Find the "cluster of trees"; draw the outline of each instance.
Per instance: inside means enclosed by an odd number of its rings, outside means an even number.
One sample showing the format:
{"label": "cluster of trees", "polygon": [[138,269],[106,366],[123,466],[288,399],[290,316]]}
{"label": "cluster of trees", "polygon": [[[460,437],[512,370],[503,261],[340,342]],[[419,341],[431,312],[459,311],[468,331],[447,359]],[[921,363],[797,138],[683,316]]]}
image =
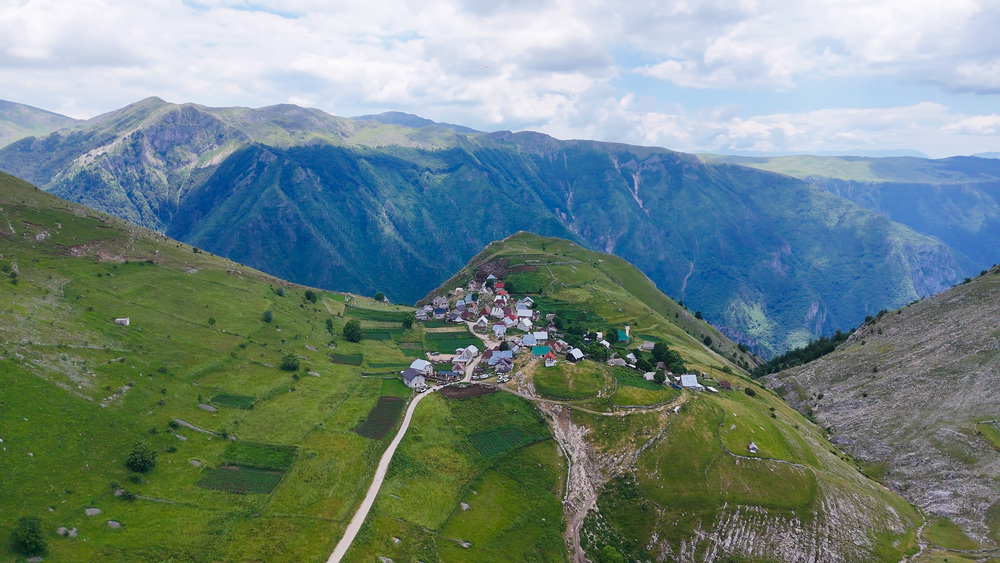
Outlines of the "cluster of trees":
{"label": "cluster of trees", "polygon": [[832,337],[824,336],[817,340],[811,342],[803,347],[793,349],[771,359],[764,364],[755,368],[751,372],[751,376],[755,379],[786,369],[802,365],[832,352],[843,342],[848,338],[853,331],[845,333],[838,329]]}
{"label": "cluster of trees", "polygon": [[345,323],[342,332],[343,336],[350,342],[360,342],[363,336],[363,332],[361,326],[360,321],[356,319],[352,319]]}

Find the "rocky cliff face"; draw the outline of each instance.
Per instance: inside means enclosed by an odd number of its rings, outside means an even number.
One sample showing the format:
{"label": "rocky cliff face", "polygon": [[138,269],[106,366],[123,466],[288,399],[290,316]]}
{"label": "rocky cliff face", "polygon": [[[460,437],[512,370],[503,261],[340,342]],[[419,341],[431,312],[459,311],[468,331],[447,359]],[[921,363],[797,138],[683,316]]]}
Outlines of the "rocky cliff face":
{"label": "rocky cliff face", "polygon": [[979,540],[1000,539],[988,523],[987,514],[1000,498],[995,482],[1000,478],[1000,442],[994,437],[995,422],[1000,416],[1000,390],[995,381],[1000,369],[1000,268],[995,268],[971,282],[884,315],[861,327],[840,349],[812,363],[767,377],[768,386],[781,391],[789,402],[802,411],[812,413],[821,425],[830,427],[834,441],[868,467],[871,474],[919,506],[931,512],[952,518]]}

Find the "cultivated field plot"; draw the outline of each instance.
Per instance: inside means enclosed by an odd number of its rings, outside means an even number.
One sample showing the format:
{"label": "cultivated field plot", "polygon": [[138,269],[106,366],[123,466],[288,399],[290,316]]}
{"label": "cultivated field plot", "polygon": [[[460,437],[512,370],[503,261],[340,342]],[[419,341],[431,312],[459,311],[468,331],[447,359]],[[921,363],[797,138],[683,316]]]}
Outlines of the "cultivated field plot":
{"label": "cultivated field plot", "polygon": [[440,392],[446,399],[464,399],[472,397],[477,397],[491,394],[497,391],[496,387],[474,384],[469,385],[453,385],[442,388]]}
{"label": "cultivated field plot", "polygon": [[354,318],[365,321],[393,322],[400,323],[411,313],[404,311],[386,311],[362,308],[355,307],[347,305],[346,307],[345,314]]}
{"label": "cultivated field plot", "polygon": [[284,475],[281,471],[271,471],[238,466],[232,466],[226,465],[208,472],[202,480],[198,482],[198,486],[208,489],[240,494],[251,493],[268,494],[273,491]]}
{"label": "cultivated field plot", "polygon": [[482,341],[467,330],[462,331],[444,332],[433,332],[425,334],[425,346],[427,350],[432,351],[451,353],[457,349],[467,347],[473,345],[481,349],[483,346]]}
{"label": "cultivated field plot", "polygon": [[360,366],[363,361],[363,354],[341,354],[333,353],[329,355],[330,362],[335,364],[355,366]]}
{"label": "cultivated field plot", "polygon": [[612,403],[619,406],[649,406],[667,402],[680,395],[676,390],[668,386],[647,380],[638,372],[629,368],[613,367],[612,373],[616,380],[618,387],[614,394],[610,397]]}
{"label": "cultivated field plot", "polygon": [[547,438],[547,435],[528,433],[517,427],[507,426],[484,432],[469,435],[468,440],[479,453],[487,458],[491,458]]}
{"label": "cultivated field plot", "polygon": [[534,376],[535,390],[543,397],[562,400],[572,400],[593,398],[601,391],[610,385],[611,379],[607,372],[607,366],[586,360],[576,364],[569,362],[562,362],[552,367],[538,367]]}
{"label": "cultivated field plot", "polygon": [[298,450],[297,446],[276,445],[242,441],[231,441],[227,446],[223,454],[224,464],[247,467],[265,470],[284,472],[291,468],[298,456]]}
{"label": "cultivated field plot", "polygon": [[256,397],[241,395],[224,393],[215,396],[210,399],[213,404],[227,407],[243,409],[251,409],[256,401]]}
{"label": "cultivated field plot", "polygon": [[358,435],[376,440],[381,440],[395,425],[405,405],[405,400],[399,397],[387,396],[382,396],[369,413],[365,421],[353,430]]}

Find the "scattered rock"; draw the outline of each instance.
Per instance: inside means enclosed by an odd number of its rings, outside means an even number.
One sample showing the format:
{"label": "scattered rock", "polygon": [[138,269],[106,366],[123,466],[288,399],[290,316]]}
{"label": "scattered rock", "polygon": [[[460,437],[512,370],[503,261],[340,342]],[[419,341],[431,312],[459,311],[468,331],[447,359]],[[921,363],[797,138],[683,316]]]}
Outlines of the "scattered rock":
{"label": "scattered rock", "polygon": [[173,435],[177,438],[182,441],[186,441],[187,439],[187,438],[181,435],[174,433]]}
{"label": "scattered rock", "polygon": [[68,534],[68,528],[64,527],[59,527],[57,530],[57,534],[60,536],[64,536]]}
{"label": "scattered rock", "polygon": [[201,462],[197,460],[192,459],[190,462],[193,466],[198,467],[202,466],[201,465]]}
{"label": "scattered rock", "polygon": [[392,537],[392,541],[396,544],[399,545],[397,544],[401,543],[401,539],[397,537]]}
{"label": "scattered rock", "polygon": [[199,407],[200,408],[208,412],[217,412],[216,408],[210,405],[204,404],[203,403],[198,405]]}
{"label": "scattered rock", "polygon": [[101,514],[101,510],[97,508],[86,508],[85,512],[87,516],[93,516]]}
{"label": "scattered rock", "polygon": [[121,528],[121,523],[117,521],[111,520],[110,519],[107,523],[108,526],[114,529],[118,529]]}
{"label": "scattered rock", "polygon": [[74,538],[77,537],[78,533],[77,529],[74,527],[68,531],[68,537]]}
{"label": "scattered rock", "polygon": [[123,494],[124,490],[124,489],[119,488],[115,490],[114,495],[114,496],[119,497]]}
{"label": "scattered rock", "polygon": [[40,563],[44,561],[44,559],[40,556],[37,556],[29,558],[27,560],[28,563]]}
{"label": "scattered rock", "polygon": [[463,501],[460,505],[463,511],[466,511],[470,509],[471,507],[470,505],[464,502]]}
{"label": "scattered rock", "polygon": [[314,371],[309,371],[308,374],[315,377],[320,377],[322,376],[318,373]]}
{"label": "scattered rock", "polygon": [[381,563],[393,563],[393,560],[390,558],[382,556],[379,557]]}
{"label": "scattered rock", "polygon": [[311,351],[316,351],[318,350],[314,347],[310,345],[305,345],[305,348]]}

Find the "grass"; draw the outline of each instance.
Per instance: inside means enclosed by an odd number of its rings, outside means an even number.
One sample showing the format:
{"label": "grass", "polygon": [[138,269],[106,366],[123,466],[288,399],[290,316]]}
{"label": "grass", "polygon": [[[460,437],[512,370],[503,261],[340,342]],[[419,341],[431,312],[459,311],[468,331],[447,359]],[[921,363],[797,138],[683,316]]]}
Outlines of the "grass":
{"label": "grass", "polygon": [[995,449],[1000,450],[1000,429],[996,422],[989,422],[987,423],[977,423],[975,427],[978,433],[985,437]]}
{"label": "grass", "polygon": [[256,469],[247,467],[233,466],[224,466],[219,468],[208,471],[204,478],[198,482],[198,486],[208,489],[234,493],[249,493],[268,494],[272,492],[284,476],[281,472]]}
{"label": "grass", "polygon": [[[459,400],[447,400],[437,394],[425,398],[416,410],[407,435],[400,444],[373,509],[348,554],[346,560],[370,560],[385,556],[397,561],[566,561],[566,554],[561,535],[565,527],[560,502],[566,465],[537,410],[528,402],[505,392]],[[522,436],[534,436],[542,440],[486,458],[470,443],[470,436],[484,433],[483,427],[516,429]],[[456,544],[456,539],[471,543],[467,549]]]}
{"label": "grass", "polygon": [[295,462],[298,456],[298,448],[294,446],[257,443],[245,441],[229,441],[222,456],[223,465],[235,465],[270,471],[284,472],[289,470]]}
{"label": "grass", "polygon": [[519,428],[506,426],[470,435],[468,440],[483,457],[492,458],[548,437],[542,434],[526,434]]}
{"label": "grass", "polygon": [[401,323],[410,313],[406,311],[382,310],[369,309],[348,305],[345,309],[345,315],[364,321],[389,322]]}
{"label": "grass", "polygon": [[247,409],[251,409],[256,401],[256,397],[251,396],[223,393],[212,397],[211,402],[217,405],[234,408]]}
{"label": "grass", "polygon": [[577,363],[567,362],[560,362],[552,367],[546,367],[539,365],[535,372],[534,379],[535,388],[539,395],[546,398],[565,400],[574,400],[592,398],[609,386],[611,380],[606,366],[587,360]]}
{"label": "grass", "polygon": [[398,378],[388,378],[382,380],[380,392],[381,396],[407,398],[412,395],[413,391],[408,387]]}
{"label": "grass", "polygon": [[924,529],[923,536],[929,543],[945,549],[962,550],[976,550],[982,548],[979,544],[967,536],[960,527],[950,520],[946,518],[940,518],[932,523]]}
{"label": "grass", "polygon": [[364,359],[363,354],[347,354],[331,353],[329,356],[330,363],[353,366],[361,366]]}
{"label": "grass", "polygon": [[[329,363],[323,350],[330,337],[324,322],[332,314],[322,306],[299,307],[305,288],[287,285],[284,299],[274,294],[275,280],[263,274],[74,205],[0,175],[0,224],[14,226],[17,237],[0,237],[0,265],[16,256],[20,271],[17,284],[0,279],[0,314],[5,333],[0,348],[0,433],[3,440],[3,485],[0,489],[0,529],[7,530],[20,514],[40,516],[46,529],[75,525],[87,542],[51,537],[47,559],[53,561],[240,560],[305,561],[325,557],[362,495],[385,444],[351,433],[382,393],[382,381],[357,377],[360,367]],[[159,454],[159,463],[139,484],[131,483],[123,459],[135,440],[146,440]],[[379,342],[341,343],[338,353],[387,362],[400,353]],[[287,353],[305,357],[299,361],[322,376],[296,379],[276,366]],[[114,480],[138,495],[166,500],[121,502],[108,487]],[[234,442],[167,423],[176,419],[239,438]],[[211,413],[197,407],[204,402],[234,406]],[[102,509],[102,518],[88,519],[81,515],[88,506]],[[131,316],[131,327],[114,325],[112,318]],[[0,562],[13,559],[5,544],[0,546]],[[256,491],[260,494],[229,494],[217,488]],[[249,465],[273,467],[284,472],[254,471]],[[122,521],[123,530],[110,530],[106,520]],[[260,320],[264,309],[274,312],[271,324]],[[242,466],[238,471],[221,468],[228,464]],[[35,240],[42,229],[52,236]]]}
{"label": "grass", "polygon": [[364,422],[357,426],[354,430],[358,435],[376,440],[380,440],[394,428],[404,408],[406,403],[400,396],[382,396],[368,414]]}

